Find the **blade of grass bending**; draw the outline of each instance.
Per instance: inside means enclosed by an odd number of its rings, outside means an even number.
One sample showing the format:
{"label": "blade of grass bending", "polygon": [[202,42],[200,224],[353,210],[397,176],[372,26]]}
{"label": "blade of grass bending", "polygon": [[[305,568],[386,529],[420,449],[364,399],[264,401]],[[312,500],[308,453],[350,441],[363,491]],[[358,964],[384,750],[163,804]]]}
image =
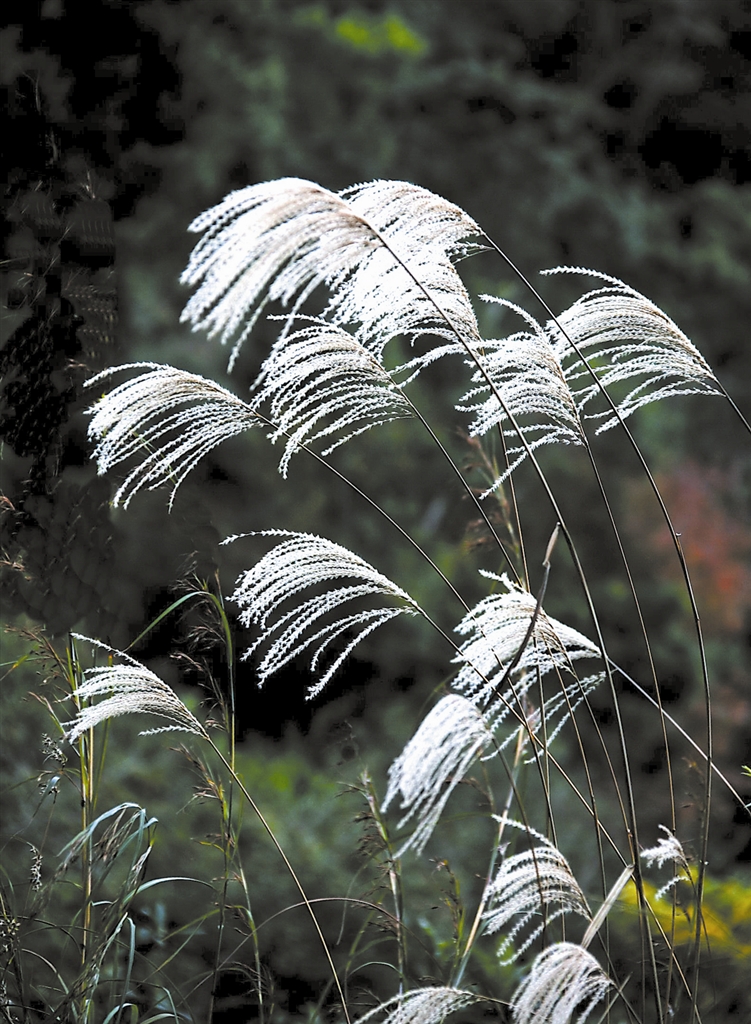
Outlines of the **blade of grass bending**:
{"label": "blade of grass bending", "polygon": [[125,649],[126,653],[134,647],[152,630],[173,612],[177,610],[182,605],[193,598],[199,596],[205,596],[205,592],[201,591],[196,591],[186,594],[173,602],[146,626],[130,644]]}
{"label": "blade of grass bending", "polygon": [[592,919],[580,943],[583,948],[587,949],[625,886],[632,877],[634,872],[634,865],[627,865],[612,887],[606,898]]}

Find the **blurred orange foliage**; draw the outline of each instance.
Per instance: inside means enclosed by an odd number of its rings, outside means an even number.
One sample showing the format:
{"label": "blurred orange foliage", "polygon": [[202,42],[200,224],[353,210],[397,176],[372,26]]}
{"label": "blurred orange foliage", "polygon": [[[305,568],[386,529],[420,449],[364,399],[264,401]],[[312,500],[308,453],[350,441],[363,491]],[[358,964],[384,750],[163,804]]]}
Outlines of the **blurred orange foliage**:
{"label": "blurred orange foliage", "polygon": [[[731,472],[703,467],[689,460],[669,473],[658,473],[655,477],[677,531],[690,573],[703,625],[711,632],[736,633],[742,629],[751,608],[751,529],[732,510],[732,498],[736,489]],[[647,510],[651,500],[648,485],[640,481],[629,486],[628,503],[630,510],[629,527],[659,560],[659,567],[664,576],[682,583],[682,575],[667,528],[654,510]]]}

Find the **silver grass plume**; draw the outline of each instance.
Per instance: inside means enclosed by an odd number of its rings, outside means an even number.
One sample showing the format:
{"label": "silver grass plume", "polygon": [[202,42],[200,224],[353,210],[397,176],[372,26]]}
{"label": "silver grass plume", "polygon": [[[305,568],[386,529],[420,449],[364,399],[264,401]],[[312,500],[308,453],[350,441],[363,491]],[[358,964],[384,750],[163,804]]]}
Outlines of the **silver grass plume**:
{"label": "silver grass plume", "polygon": [[535,596],[505,576],[480,570],[482,575],[503,585],[507,591],[486,596],[468,613],[456,628],[456,632],[468,637],[453,660],[462,665],[452,685],[454,689],[466,694],[473,703],[493,708],[496,714],[493,724],[494,729],[505,719],[512,709],[520,710],[520,702],[537,678],[551,671],[573,673],[573,662],[579,659],[600,657],[599,648],[579,632],[550,617],[540,608],[532,633],[514,668],[512,684],[499,693],[498,688],[524,642],[537,605]]}
{"label": "silver grass plume", "polygon": [[[557,317],[560,327],[578,347],[605,389],[629,380],[634,385],[624,397],[614,402],[622,420],[643,406],[669,396],[693,394],[721,394],[721,389],[711,369],[699,352],[677,325],[645,296],[614,277],[577,267],[559,267],[542,273],[569,273],[584,274],[606,281],[605,285],[584,295]],[[551,322],[548,329],[580,413],[590,419],[601,420],[596,433],[615,427],[619,420],[611,410],[584,414],[584,409],[600,395],[600,389],[558,326]]]}
{"label": "silver grass plume", "polygon": [[576,1018],[576,1024],[583,1024],[596,1004],[603,999],[612,983],[593,956],[580,946],[565,941],[552,945],[540,953],[533,962],[530,972],[515,992],[511,1005],[513,1024],[570,1024],[573,1013],[581,1004],[585,1004]]}
{"label": "silver grass plume", "polygon": [[663,825],[658,825],[659,829],[665,834],[658,839],[655,846],[642,851],[640,856],[650,868],[655,863],[659,869],[666,863],[671,863],[682,869],[682,874],[677,874],[655,892],[655,899],[662,899],[679,881],[687,881],[692,882],[692,878],[688,859],[681,843],[671,830]]}
{"label": "silver grass plume", "polygon": [[[558,692],[545,697],[542,708],[536,707],[527,714],[522,740],[533,734],[541,745],[543,741],[548,748],[566,724],[575,710],[605,678],[604,673],[596,673],[565,685],[561,684]],[[510,689],[504,693],[504,700],[510,704],[521,696],[521,687],[515,684],[513,691]],[[499,742],[499,749],[503,749],[518,737],[515,729],[506,738]],[[527,677],[524,681],[524,693],[528,691],[531,680]],[[533,763],[536,758],[532,755],[527,758],[526,763]]]}
{"label": "silver grass plume", "polygon": [[69,724],[64,736],[71,744],[86,731],[109,719],[127,714],[147,714],[168,720],[168,725],[143,731],[141,735],[170,731],[181,731],[207,738],[205,729],[166,683],[140,663],[123,652],[118,651],[99,641],[77,634],[72,634],[76,639],[93,645],[122,660],[124,664],[113,665],[85,670],[83,682],[74,690],[74,696],[80,701],[108,694],[104,699],[80,709],[74,721]]}
{"label": "silver grass plume", "polygon": [[180,484],[200,460],[222,441],[260,424],[260,419],[249,405],[213,381],[174,367],[151,363],[132,363],[107,370],[88,381],[90,387],[121,370],[144,369],[148,371],[118,386],[101,398],[88,410],[92,417],[88,430],[89,438],[96,441],[94,456],[100,475],[135,455],[139,460],[116,492],[112,503],[126,507],[142,487],[152,490],[167,482],[172,484],[170,508]]}
{"label": "silver grass plume", "polygon": [[373,350],[379,359],[386,343],[398,334],[413,344],[418,338],[428,335],[453,342],[460,338],[469,345],[479,341],[479,330],[470,298],[452,263],[473,251],[465,239],[482,234],[479,226],[463,210],[428,190],[406,182],[378,180],[346,189],[342,194],[352,210],[376,232],[381,243],[347,280],[335,287],[328,309],[336,322],[357,326],[358,337]]}
{"label": "silver grass plume", "polygon": [[[502,964],[508,964],[517,959],[556,917],[575,912],[589,921],[591,916],[585,897],[562,853],[540,833],[520,823],[504,819],[505,824],[517,827],[536,839],[539,843],[531,849],[505,858],[495,878],[488,888],[489,897],[487,908],[482,917],[487,933],[496,933],[516,918],[497,952]],[[521,936],[533,920],[541,917],[540,923]],[[514,948],[510,956],[504,955],[513,944]]]}
{"label": "silver grass plume", "polygon": [[[279,530],[267,530],[240,536],[264,536],[285,538],[238,579],[231,599],[242,608],[240,620],[245,625],[255,624],[260,631],[259,639],[243,654],[248,659],[260,646],[267,648],[258,667],[259,684],[302,652],[314,647],[310,668],[314,672],[320,671],[320,663],[332,643],[353,630],[355,634],[308,691],[309,699],[318,694],[357,644],[380,625],[401,614],[417,614],[422,610],[406,592],[348,549],[316,535]],[[338,611],[343,605],[374,597],[395,599],[399,605],[371,607],[341,615]],[[302,592],[315,587],[326,589],[303,600],[299,596]],[[341,586],[335,585],[335,581],[347,579],[356,582]],[[223,544],[239,539],[231,536]]]}
{"label": "silver grass plume", "polygon": [[532,328],[499,340],[481,341],[481,350],[476,353],[483,370],[475,366],[471,379],[473,387],[468,390],[457,405],[456,409],[475,415],[468,432],[473,436],[481,436],[500,425],[513,444],[507,449],[509,465],[485,496],[500,485],[527,455],[527,447],[520,445],[517,430],[508,428],[509,412],[524,435],[530,450],[550,443],[584,444],[584,436],[576,406],[556,352],[542,328],[523,310],[504,300],[485,295],[483,299],[507,305],[524,316]]}
{"label": "silver grass plume", "polygon": [[481,1000],[475,993],[450,987],[432,987],[420,989],[415,989],[394,997],[375,1008],[359,1019],[356,1024],[363,1024],[389,1008],[394,1007],[383,1020],[381,1024],[439,1024],[450,1014],[463,1009]]}
{"label": "silver grass plume", "polygon": [[396,827],[401,828],[415,815],[418,821],[414,832],[398,851],[397,856],[402,856],[410,847],[421,853],[436,825],[450,795],[462,779],[471,764],[493,741],[493,734],[488,728],[480,711],[464,697],[453,694],[445,697],[430,711],[411,740],[389,770],[389,784],[383,806],[384,812],[396,795],[401,796],[401,807],[408,810]]}
{"label": "silver grass plume", "polygon": [[268,418],[274,423],[269,436],[272,442],[286,439],[285,449],[278,470],[285,478],[292,454],[302,445],[324,438],[332,441],[321,454],[325,456],[349,439],[377,425],[413,415],[410,404],[372,353],[347,331],[321,320],[316,320],[308,326],[293,333],[274,346],[264,363],[255,386],[254,408],[269,404]]}
{"label": "silver grass plume", "polygon": [[667,861],[677,863],[688,869],[688,862],[681,843],[670,829],[663,825],[658,826],[665,836],[659,838],[656,845],[641,852],[641,858],[651,867],[655,862],[660,869]]}
{"label": "silver grass plume", "polygon": [[478,226],[464,211],[431,192],[404,182],[377,181],[353,187],[338,194],[303,179],[287,178],[255,185],[233,193],[194,220],[189,229],[205,233],[194,249],[181,281],[199,286],[183,311],[182,319],[226,341],[236,338],[230,360],[230,368],[266,302],[293,303],[291,317],[318,285],[326,285],[333,294],[326,313],[337,325],[357,325],[358,336],[379,358],[387,341],[398,334],[413,339],[427,332],[455,340],[435,302],[458,332],[470,339],[478,336],[474,310],[451,260],[466,253],[465,239],[481,234]]}
{"label": "silver grass plume", "polygon": [[[584,636],[538,610],[535,597],[507,577],[480,570],[483,575],[505,586],[506,592],[487,596],[465,616],[456,631],[469,636],[454,659],[462,665],[451,687],[460,692],[445,697],[433,708],[390,769],[385,807],[399,794],[404,815],[397,825],[402,828],[413,816],[417,819],[414,834],[400,847],[399,856],[411,848],[421,853],[433,831],[452,792],[475,759],[491,748],[486,757],[493,757],[518,738],[520,727],[525,741],[532,734],[538,743],[551,744],[575,709],[603,679],[602,672],[578,680],[572,664],[580,658],[600,657],[600,650]],[[526,708],[528,691],[550,670],[559,674],[559,691],[545,698],[541,708]],[[497,729],[511,717],[515,725],[504,736],[496,737]],[[575,677],[571,683],[564,683],[560,673]],[[513,664],[510,682],[505,678]],[[533,618],[535,627],[528,636]]]}

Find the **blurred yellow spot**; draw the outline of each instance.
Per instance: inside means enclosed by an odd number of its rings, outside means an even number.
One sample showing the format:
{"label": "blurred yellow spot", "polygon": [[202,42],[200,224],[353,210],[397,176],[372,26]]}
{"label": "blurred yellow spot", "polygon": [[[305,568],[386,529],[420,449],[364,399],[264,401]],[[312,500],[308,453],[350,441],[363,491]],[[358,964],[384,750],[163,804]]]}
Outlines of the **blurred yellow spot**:
{"label": "blurred yellow spot", "polygon": [[404,23],[400,18],[393,14],[381,19],[368,18],[361,13],[340,17],[335,24],[335,30],[338,37],[356,49],[365,51],[372,54],[379,54],[389,50],[419,54],[427,48],[425,42]]}
{"label": "blurred yellow spot", "polygon": [[[741,960],[751,957],[751,888],[736,878],[720,881],[706,877],[703,904],[703,940],[716,952],[723,952]],[[695,933],[693,899],[686,881],[681,881],[676,888],[677,904],[674,917],[672,895],[668,893],[660,899],[656,899],[657,887],[645,881],[644,892],[651,911],[666,934],[676,947],[688,945],[694,941]],[[638,899],[633,881],[623,892],[618,902],[621,909],[634,914],[638,914]]]}

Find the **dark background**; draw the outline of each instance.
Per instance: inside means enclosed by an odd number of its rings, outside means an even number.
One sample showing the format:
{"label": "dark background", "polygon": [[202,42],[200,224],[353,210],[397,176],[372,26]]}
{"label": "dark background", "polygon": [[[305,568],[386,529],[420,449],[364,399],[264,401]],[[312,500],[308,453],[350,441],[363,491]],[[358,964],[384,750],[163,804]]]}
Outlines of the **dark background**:
{"label": "dark background", "polygon": [[[407,589],[450,629],[459,617],[422,565],[352,497],[299,458],[284,483],[262,435],[235,439],[216,450],[183,487],[170,514],[165,493],[139,495],[127,512],[108,508],[115,481],[97,478],[88,457],[83,381],[100,367],[142,359],[167,362],[214,377],[243,395],[274,333],[261,324],[229,382],[224,352],[178,323],[186,293],[177,282],[193,241],[186,229],[192,218],[233,189],[285,174],[309,178],[333,189],[377,177],[412,180],[463,206],[530,276],[558,264],[590,267],[623,278],[665,309],[697,345],[741,409],[751,409],[751,4],[734,0],[657,3],[634,0],[418,0],[388,3],[210,0],[5,3],[0,44],[4,195],[2,400],[3,594],[15,622],[39,624],[57,638],[73,627],[123,647],[172,600],[181,577],[219,578],[223,594],[261,549],[217,545],[229,533],[274,526],[321,533],[356,550]],[[751,611],[748,441],[723,401],[677,399],[643,411],[632,422],[683,534],[709,644],[719,763],[738,788],[749,759]],[[422,704],[445,675],[448,661],[429,636],[396,623],[388,640],[373,637],[317,701],[306,705],[304,665],[259,695],[247,665],[238,685],[241,728],[251,744],[286,737],[273,754],[321,769],[364,743],[382,770],[416,725]],[[634,460],[614,430],[595,446],[640,581],[665,698],[692,732],[701,731],[701,694],[681,584]],[[470,596],[479,597],[476,572],[483,552],[467,543],[471,513],[454,494],[422,437],[399,425],[340,451],[337,463],[413,533]],[[551,450],[543,461],[573,523],[617,659],[642,681],[645,667],[614,547],[583,461]],[[624,696],[645,795],[665,776],[660,733],[637,699]],[[417,393],[459,462],[469,458],[450,400],[455,382],[437,372]],[[470,291],[501,294],[543,315],[499,261],[485,253],[462,267]],[[749,861],[748,833],[720,795],[712,864],[718,874]],[[518,481],[530,550],[542,552],[553,524],[531,476],[521,470]],[[563,565],[551,580],[549,611],[587,631],[585,610]],[[162,660],[192,625],[171,621],[140,644],[138,656]],[[550,305],[561,309],[580,293],[578,280],[536,279]],[[509,329],[482,309],[486,334]],[[692,805],[690,765],[679,782]],[[649,818],[666,820],[659,798]]]}

